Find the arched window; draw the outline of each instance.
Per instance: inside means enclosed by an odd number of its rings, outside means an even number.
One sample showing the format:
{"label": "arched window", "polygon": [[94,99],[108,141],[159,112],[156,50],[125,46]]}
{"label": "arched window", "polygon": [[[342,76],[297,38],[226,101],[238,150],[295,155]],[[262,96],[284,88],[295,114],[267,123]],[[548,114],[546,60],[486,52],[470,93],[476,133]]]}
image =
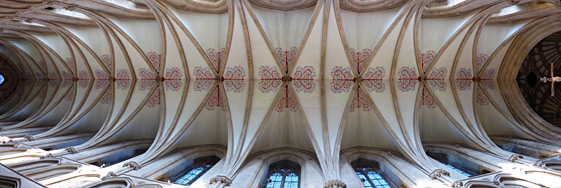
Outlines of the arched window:
{"label": "arched window", "polygon": [[[453,170],[468,177],[470,177],[480,175],[480,173],[477,173],[475,169],[469,169],[463,166],[478,166],[473,164],[461,165],[462,164],[468,163],[470,161],[461,160],[458,156],[453,158],[457,160],[450,160],[450,156],[444,153],[431,152],[427,152],[427,155],[443,164]],[[488,173],[490,171],[484,170]]]}
{"label": "arched window", "polygon": [[395,187],[382,172],[379,167],[378,163],[374,161],[363,159],[358,159],[350,163],[357,175],[362,182],[365,188],[390,188]]}
{"label": "arched window", "polygon": [[221,159],[215,156],[209,156],[207,157],[203,157],[195,159],[192,165],[177,175],[172,178],[171,179],[172,182],[176,184],[185,185],[190,185],[216,164],[216,163]]}
{"label": "arched window", "polygon": [[294,162],[288,160],[284,160],[273,163],[269,165],[269,169],[260,187],[263,188],[299,188],[300,180],[300,165]]}
{"label": "arched window", "polygon": [[138,149],[130,149],[117,152],[110,155],[102,158],[97,161],[90,163],[91,164],[97,166],[107,167],[121,162],[137,156],[146,152],[148,148],[142,148]]}

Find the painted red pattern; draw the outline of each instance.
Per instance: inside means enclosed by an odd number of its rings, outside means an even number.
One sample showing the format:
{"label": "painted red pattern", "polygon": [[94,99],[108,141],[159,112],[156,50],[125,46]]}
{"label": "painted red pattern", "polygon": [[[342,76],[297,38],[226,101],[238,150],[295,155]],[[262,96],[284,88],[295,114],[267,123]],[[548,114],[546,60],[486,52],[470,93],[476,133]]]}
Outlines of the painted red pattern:
{"label": "painted red pattern", "polygon": [[261,66],[258,71],[258,74],[261,78],[261,80],[282,80],[282,76],[278,70],[277,67],[273,66],[272,67],[266,66]]}
{"label": "painted red pattern", "polygon": [[62,71],[62,75],[64,80],[72,80],[72,76],[69,72],[65,71]]}
{"label": "painted red pattern", "polygon": [[117,89],[125,90],[129,87],[131,75],[127,69],[120,69],[116,71],[115,78],[115,84]]}
{"label": "painted red pattern", "polygon": [[39,59],[38,64],[43,70],[46,70],[47,68],[47,66],[44,60],[40,60]]}
{"label": "painted red pattern", "polygon": [[56,85],[57,84],[57,80],[48,80],[48,87],[50,88],[54,88]]}
{"label": "painted red pattern", "polygon": [[422,68],[425,73],[429,70],[428,69],[436,56],[436,52],[432,50],[429,50],[427,51],[420,56],[422,56],[421,58],[422,64]]}
{"label": "painted red pattern", "polygon": [[72,80],[63,80],[62,83],[62,88],[65,88],[71,85],[72,84]]}
{"label": "painted red pattern", "polygon": [[343,68],[342,66],[334,66],[331,72],[332,80],[330,84],[330,90],[334,93],[339,93],[343,92],[348,93],[350,90],[355,80],[351,68],[347,66],[347,67]]}
{"label": "painted red pattern", "polygon": [[117,71],[115,75],[115,80],[129,80],[131,79],[131,75],[129,71],[126,69],[121,69],[117,70]]}
{"label": "painted red pattern", "polygon": [[106,72],[98,69],[98,70],[95,71],[96,76],[98,80],[109,80],[109,77]]}
{"label": "painted red pattern", "polygon": [[193,71],[193,72],[195,76],[195,91],[209,91],[211,87],[215,80],[214,74],[211,72],[209,67],[204,67],[196,66]]}
{"label": "painted red pattern", "polygon": [[220,66],[225,62],[223,62],[225,58],[225,49],[223,48],[218,51],[216,49],[212,48],[209,48],[205,51],[211,63],[214,68],[218,73]]}
{"label": "painted red pattern", "polygon": [[288,71],[294,62],[295,59],[298,52],[298,48],[296,47],[291,47],[287,50],[285,50],[279,47],[278,46],[275,50],[276,53],[280,61],[281,67],[285,73],[288,73]]}
{"label": "painted red pattern", "polygon": [[489,104],[489,101],[485,95],[480,88],[479,90],[478,88],[477,95],[477,102],[481,105],[485,105]]}
{"label": "painted red pattern", "polygon": [[102,62],[111,73],[112,69],[112,59],[110,55],[104,54],[106,55],[102,55],[100,58]]}
{"label": "painted red pattern", "polygon": [[267,93],[271,91],[277,92],[278,87],[282,82],[282,76],[278,70],[277,67],[271,66],[273,67],[265,66],[261,66],[258,71],[258,74],[261,79],[258,84],[259,88],[259,90],[263,93]]}
{"label": "painted red pattern", "polygon": [[372,68],[374,67],[369,67],[366,74],[364,74],[363,79],[364,80],[382,80],[385,76],[385,72],[386,74],[385,68],[381,67],[377,66],[379,67]]}
{"label": "painted red pattern", "polygon": [[100,101],[103,104],[109,104],[111,101],[112,96],[111,98],[112,91],[111,88],[108,88],[104,93]]}
{"label": "painted red pattern", "polygon": [[429,75],[427,76],[427,80],[442,80],[446,78],[447,74],[447,69],[444,67],[440,67],[438,68],[433,68],[433,69]]}
{"label": "painted red pattern", "polygon": [[108,80],[96,80],[95,83],[95,89],[99,89],[104,88],[108,85],[109,85],[110,81]]}
{"label": "painted red pattern", "polygon": [[150,62],[153,66],[157,73],[159,73],[161,64],[161,54],[156,53],[158,52],[151,51],[146,54]]}
{"label": "painted red pattern", "polygon": [[125,90],[131,85],[131,81],[129,80],[115,80],[115,84],[117,89]]}
{"label": "painted red pattern", "polygon": [[447,88],[447,83],[443,80],[446,78],[447,74],[447,69],[444,67],[441,67],[437,68],[433,68],[433,69],[429,75],[427,77],[427,81],[431,87],[433,91],[439,90],[440,91],[445,91]]}
{"label": "painted red pattern", "polygon": [[384,92],[385,88],[385,83],[384,85],[383,79],[385,76],[385,68],[381,67],[374,67],[376,68],[369,67],[366,73],[363,77],[363,82],[367,88],[367,90],[370,94],[373,90],[374,91],[378,93]]}
{"label": "painted red pattern", "polygon": [[351,56],[352,61],[354,64],[354,65],[359,69],[357,70],[359,74],[364,68],[367,62],[369,57],[372,55],[373,51],[374,50],[367,48],[361,50],[363,51],[356,51],[353,47],[352,49],[351,47],[349,52]]}
{"label": "painted red pattern", "polygon": [[275,110],[278,112],[282,112],[285,110],[283,109],[288,109],[293,112],[296,112],[297,110],[294,97],[288,90],[288,85],[285,85],[285,86],[282,91],[283,92],[277,103],[275,107]]}
{"label": "painted red pattern", "polygon": [[209,67],[205,67],[195,66],[193,72],[194,73],[196,80],[214,80],[215,78],[214,74],[211,71]]}
{"label": "painted red pattern", "polygon": [[489,55],[482,53],[484,54],[479,54],[476,59],[476,65],[479,73],[480,70],[481,72],[481,70],[485,64],[488,60],[489,59]]}
{"label": "painted red pattern", "polygon": [[74,72],[75,66],[75,64],[73,58],[67,58],[66,57],[65,62],[72,72]]}
{"label": "painted red pattern", "polygon": [[74,97],[75,90],[74,89],[70,89],[70,91],[68,91],[68,92],[65,96],[65,100],[67,101],[71,101]]}
{"label": "painted red pattern", "polygon": [[44,99],[47,93],[47,87],[44,87],[40,92],[38,95],[39,100],[40,99]]}
{"label": "painted red pattern", "polygon": [[56,73],[57,72],[51,71],[48,76],[49,80],[54,80],[58,79],[58,77]]}
{"label": "painted red pattern", "polygon": [[89,85],[90,81],[91,80],[77,80],[78,86],[83,89],[87,87]]}
{"label": "painted red pattern", "polygon": [[473,79],[472,70],[469,68],[460,68],[456,73],[456,81],[455,79],[456,86],[458,89],[463,91],[466,90],[470,90],[474,77]]}
{"label": "painted red pattern", "polygon": [[146,90],[150,90],[154,87],[157,86],[157,82],[154,80],[141,80],[137,83],[139,83],[139,89],[142,91]]}
{"label": "painted red pattern", "polygon": [[297,66],[296,70],[291,79],[296,91],[299,92],[310,93],[314,91],[315,89],[315,81],[314,83],[313,79],[315,76],[315,68],[312,66],[303,66],[305,67]]}
{"label": "painted red pattern", "polygon": [[183,83],[183,81],[181,80],[164,80],[163,82],[165,90],[167,91],[169,90],[173,91],[177,91],[182,87]]}
{"label": "painted red pattern", "polygon": [[421,105],[425,106],[432,109],[436,107],[436,104],[434,99],[430,93],[425,86],[424,88],[423,86],[422,95],[422,101]]}
{"label": "painted red pattern", "polygon": [[495,89],[495,85],[493,80],[480,80],[480,82],[484,88],[489,90],[493,90]]}
{"label": "painted red pattern", "polygon": [[495,73],[495,69],[487,69],[484,71],[483,72],[480,77],[480,80],[492,80],[494,77]]}
{"label": "painted red pattern", "polygon": [[245,86],[245,82],[244,79],[246,75],[245,70],[243,67],[239,66],[235,66],[233,67],[227,67],[226,71],[223,78],[223,82],[226,88],[226,91],[230,92],[230,91],[238,93],[240,93],[244,90]]}
{"label": "painted red pattern", "polygon": [[155,80],[156,78],[156,74],[152,71],[148,69],[142,68],[140,68],[139,71],[141,80]]}
{"label": "painted red pattern", "polygon": [[416,85],[419,79],[416,72],[415,67],[403,66],[399,69],[398,73],[399,77],[397,84],[399,89],[403,92],[415,91]]}
{"label": "painted red pattern", "polygon": [[147,105],[149,108],[153,108],[159,105],[160,103],[160,94],[159,85],[158,88],[155,89],[151,96],[150,95],[148,102],[147,100]]}
{"label": "painted red pattern", "polygon": [[484,88],[492,90],[496,89],[495,88],[495,87],[493,79],[495,75],[495,69],[487,69],[481,74],[480,78],[480,82]]}
{"label": "painted red pattern", "polygon": [[42,73],[36,72],[35,74],[37,78],[37,79],[42,80],[46,80],[47,79]]}
{"label": "painted red pattern", "polygon": [[90,77],[87,71],[85,70],[81,70],[80,72],[79,70],[78,79],[79,80],[89,80],[90,78]]}
{"label": "painted red pattern", "polygon": [[335,80],[341,80],[354,81],[354,76],[352,72],[350,67],[348,67],[348,66],[344,68],[341,66],[334,66],[331,72],[332,79]]}
{"label": "painted red pattern", "polygon": [[209,91],[212,85],[215,81],[216,80],[195,80],[194,83],[194,90],[198,92],[201,91]]}
{"label": "painted red pattern", "polygon": [[313,80],[313,79],[315,76],[315,68],[312,66],[303,66],[305,67],[298,66],[296,69],[296,70],[292,77],[292,80]]}
{"label": "painted red pattern", "polygon": [[223,96],[221,95],[220,88],[219,89],[218,85],[211,95],[206,104],[205,107],[207,110],[212,111],[215,109],[219,108],[220,110],[225,111],[225,106],[223,100]]}
{"label": "painted red pattern", "polygon": [[263,93],[267,93],[272,91],[275,92],[277,91],[279,86],[282,82],[282,80],[260,80],[258,84],[259,90]]}
{"label": "painted red pattern", "polygon": [[235,66],[233,67],[227,67],[226,73],[224,75],[224,80],[243,80],[246,75],[245,73],[246,73],[244,68],[240,66]]}
{"label": "painted red pattern", "polygon": [[369,103],[365,97],[366,97],[365,95],[360,88],[358,85],[356,94],[354,95],[353,96],[352,102],[351,102],[349,111],[352,112],[353,112],[357,109],[361,109],[363,111],[369,111],[373,108],[371,108]]}
{"label": "painted red pattern", "polygon": [[446,91],[447,87],[447,84],[445,80],[427,80],[427,82],[433,91]]}
{"label": "painted red pattern", "polygon": [[182,77],[183,76],[181,70],[177,67],[173,67],[169,68],[166,68],[166,70],[164,76],[164,80],[180,80]]}

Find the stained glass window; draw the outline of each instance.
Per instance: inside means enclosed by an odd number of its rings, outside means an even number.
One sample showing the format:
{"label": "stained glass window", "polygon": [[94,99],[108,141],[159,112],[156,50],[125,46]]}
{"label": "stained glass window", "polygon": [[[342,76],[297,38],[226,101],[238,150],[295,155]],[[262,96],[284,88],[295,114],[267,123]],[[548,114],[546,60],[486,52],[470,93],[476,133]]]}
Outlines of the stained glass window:
{"label": "stained glass window", "polygon": [[220,159],[214,156],[210,156],[212,157],[203,157],[195,159],[192,165],[191,165],[185,170],[180,173],[173,178],[172,177],[172,182],[176,184],[185,185],[189,185],[196,181],[199,178],[206,172],[212,168],[219,160]]}
{"label": "stained glass window", "polygon": [[206,169],[211,167],[211,165],[205,165],[206,168],[202,167],[193,168],[187,173],[176,180],[173,182],[176,184],[186,185],[190,185],[198,176],[202,175],[203,172],[206,172],[205,168]]}
{"label": "stained glass window", "polygon": [[429,151],[428,150],[427,155],[443,164],[449,168],[464,175],[468,177],[479,175],[479,173],[476,173],[463,167],[464,166],[457,165],[457,163],[453,163],[449,161],[449,157],[448,154],[440,152],[433,152]]}
{"label": "stained glass window", "polygon": [[3,75],[0,74],[0,85],[3,83],[5,79],[4,79]]}
{"label": "stained glass window", "polygon": [[286,160],[274,163],[269,166],[269,171],[267,176],[264,180],[261,187],[266,188],[299,188],[300,172],[300,166],[293,162]]}
{"label": "stained glass window", "polygon": [[379,169],[379,165],[377,162],[369,160],[363,159],[357,159],[351,163],[354,169],[356,174],[363,184],[365,188],[390,188],[395,187],[390,182],[386,180],[386,178],[381,172]]}
{"label": "stained glass window", "polygon": [[360,168],[355,168],[355,171],[360,180],[362,181],[365,188],[375,188],[373,187],[380,188],[391,188],[390,184],[385,180],[383,176],[379,173],[377,169],[362,167],[358,167]]}

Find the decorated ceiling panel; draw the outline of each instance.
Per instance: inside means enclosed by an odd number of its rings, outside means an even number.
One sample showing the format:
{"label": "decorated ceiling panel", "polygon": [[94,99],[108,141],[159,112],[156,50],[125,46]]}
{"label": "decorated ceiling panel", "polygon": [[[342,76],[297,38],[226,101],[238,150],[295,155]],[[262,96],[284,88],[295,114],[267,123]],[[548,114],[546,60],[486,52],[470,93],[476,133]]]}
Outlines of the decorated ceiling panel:
{"label": "decorated ceiling panel", "polygon": [[[550,54],[559,48],[558,41],[542,44],[525,59],[520,55],[529,52],[529,46],[560,27],[542,27],[560,21],[558,15],[550,12],[560,6],[557,1],[417,1],[305,0],[301,1],[225,0],[46,1],[17,1],[14,5],[0,0],[0,7],[17,13],[0,13],[0,73],[11,79],[16,78],[19,84],[0,87],[0,163],[13,164],[54,158],[62,160],[65,165],[82,165],[79,170],[69,170],[69,179],[48,178],[39,182],[48,186],[62,186],[75,182],[88,186],[121,178],[130,183],[167,185],[164,177],[150,170],[163,163],[162,159],[179,160],[176,153],[188,149],[218,156],[221,160],[211,172],[215,177],[204,176],[197,185],[220,187],[216,182],[241,187],[258,184],[243,177],[249,173],[266,174],[257,159],[268,165],[276,160],[263,155],[278,152],[299,163],[326,187],[343,187],[360,184],[356,177],[345,174],[353,167],[345,165],[358,156],[377,156],[383,169],[408,169],[391,175],[406,187],[463,186],[457,182],[472,180],[435,160],[426,151],[451,150],[478,155],[488,155],[493,159],[507,164],[486,164],[492,176],[510,172],[511,167],[545,171],[535,157],[524,158],[495,144],[495,139],[507,137],[557,145],[561,131],[541,122],[538,116],[523,115],[529,109],[520,97],[546,93],[547,87],[535,92],[518,88],[512,70],[519,70],[522,60],[529,70],[548,72],[542,61],[559,61],[558,56]],[[542,100],[541,111],[554,112],[554,105]],[[122,161],[109,164],[107,156],[121,156]],[[18,95],[10,98],[8,91]],[[317,183],[306,179],[306,184]],[[547,9],[551,14],[539,12]]]}

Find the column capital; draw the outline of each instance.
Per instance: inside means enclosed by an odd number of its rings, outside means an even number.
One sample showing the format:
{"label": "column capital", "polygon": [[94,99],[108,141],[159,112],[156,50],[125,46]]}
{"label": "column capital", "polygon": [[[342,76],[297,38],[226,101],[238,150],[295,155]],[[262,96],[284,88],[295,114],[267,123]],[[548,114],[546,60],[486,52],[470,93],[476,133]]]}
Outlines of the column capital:
{"label": "column capital", "polygon": [[216,176],[210,179],[210,183],[211,185],[216,184],[223,184],[225,186],[229,186],[232,182],[232,180],[225,176],[219,175]]}
{"label": "column capital", "polygon": [[340,180],[330,180],[325,183],[324,184],[324,188],[345,188],[347,187],[345,183]]}

